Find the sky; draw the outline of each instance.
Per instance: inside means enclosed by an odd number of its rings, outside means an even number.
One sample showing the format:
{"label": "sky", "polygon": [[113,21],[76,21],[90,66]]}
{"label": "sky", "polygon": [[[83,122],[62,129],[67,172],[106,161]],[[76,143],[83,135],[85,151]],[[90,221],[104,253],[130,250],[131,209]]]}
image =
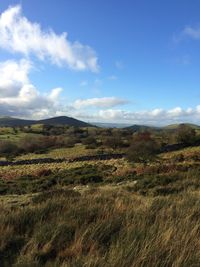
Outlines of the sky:
{"label": "sky", "polygon": [[9,116],[38,119],[56,116],[69,116],[89,122],[107,122],[154,125],[164,125],[183,122],[200,123],[200,0],[170,0],[166,1],[154,0],[100,0],[17,0],[0,0],[0,116]]}

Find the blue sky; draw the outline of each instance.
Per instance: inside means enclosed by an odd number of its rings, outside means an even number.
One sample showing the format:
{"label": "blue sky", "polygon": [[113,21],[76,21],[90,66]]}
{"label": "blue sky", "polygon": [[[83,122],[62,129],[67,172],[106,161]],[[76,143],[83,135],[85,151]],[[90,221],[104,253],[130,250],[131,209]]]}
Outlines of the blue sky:
{"label": "blue sky", "polygon": [[200,123],[200,77],[199,73],[200,65],[200,2],[196,0],[153,1],[143,0],[134,1],[126,0],[122,1],[72,0],[31,1],[25,0],[17,1],[1,0],[0,8],[0,115],[8,115],[25,118],[29,117],[38,118],[63,115],[75,117],[87,121],[94,121],[149,124],[159,125],[180,122],[191,122]]}

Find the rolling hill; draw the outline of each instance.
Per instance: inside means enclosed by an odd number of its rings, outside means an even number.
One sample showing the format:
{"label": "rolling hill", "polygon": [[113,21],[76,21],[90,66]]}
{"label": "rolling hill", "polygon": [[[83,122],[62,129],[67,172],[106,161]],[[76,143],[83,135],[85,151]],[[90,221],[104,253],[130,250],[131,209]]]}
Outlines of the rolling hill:
{"label": "rolling hill", "polygon": [[65,125],[81,127],[90,127],[94,126],[88,123],[78,120],[77,119],[65,116],[61,116],[59,117],[55,117],[42,120],[37,121],[37,123],[41,124],[50,125]]}
{"label": "rolling hill", "polygon": [[16,118],[10,117],[0,117],[0,127],[6,127],[21,126],[26,126],[34,124],[36,124],[36,121],[32,120],[28,120]]}
{"label": "rolling hill", "polygon": [[[170,124],[172,125],[168,125],[164,127],[163,128],[163,129],[170,130],[175,130],[182,124]],[[195,124],[189,123],[184,123],[184,125],[186,125],[194,129],[200,129],[200,126]]]}
{"label": "rolling hill", "polygon": [[148,126],[144,125],[140,125],[134,124],[136,125],[133,125],[125,128],[128,129],[129,129],[136,132],[139,131],[150,131],[161,130],[161,129],[160,127]]}
{"label": "rolling hill", "polygon": [[[153,126],[139,125],[133,125],[125,128],[128,129],[129,129],[136,132],[139,131],[173,131],[177,129],[182,123],[180,124],[173,124],[165,126],[157,127]],[[200,126],[195,124],[189,123],[183,123],[186,125],[192,128],[197,130],[200,129]]]}
{"label": "rolling hill", "polygon": [[59,116],[61,117],[56,117],[40,120],[28,120],[10,117],[1,117],[0,120],[0,127],[6,127],[23,126],[27,126],[36,124],[53,125],[65,125],[81,127],[96,127],[90,124],[73,118],[65,116]]}

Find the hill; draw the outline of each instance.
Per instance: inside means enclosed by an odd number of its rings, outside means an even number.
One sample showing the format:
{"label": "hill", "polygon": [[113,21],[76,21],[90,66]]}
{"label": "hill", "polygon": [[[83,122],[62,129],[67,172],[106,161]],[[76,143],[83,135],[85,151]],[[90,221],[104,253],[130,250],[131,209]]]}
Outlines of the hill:
{"label": "hill", "polygon": [[40,120],[28,120],[10,117],[1,117],[0,120],[0,127],[6,127],[23,126],[27,126],[36,124],[53,125],[65,125],[81,127],[90,127],[94,126],[85,122],[69,117],[65,116],[59,116],[61,117],[56,117]]}
{"label": "hill", "polygon": [[37,123],[41,124],[50,125],[65,125],[81,127],[90,127],[94,126],[90,124],[73,118],[65,116],[61,116],[59,117],[55,117],[42,120],[37,121]]}
{"label": "hill", "polygon": [[31,125],[36,123],[36,121],[32,120],[28,120],[16,118],[10,117],[0,117],[0,127],[6,127],[21,126],[26,126]]}
{"label": "hill", "polygon": [[[168,131],[175,130],[182,124],[171,124],[166,126],[160,127],[153,126],[139,125],[134,125],[127,127],[126,128],[126,129],[130,129],[134,131],[163,131],[167,130]],[[200,126],[195,124],[189,123],[184,123],[184,125],[186,125],[192,128],[197,130],[200,129]]]}
{"label": "hill", "polygon": [[106,128],[125,128],[131,126],[131,124],[121,123],[108,123],[94,122],[93,124],[99,127]]}
{"label": "hill", "polygon": [[152,131],[159,130],[162,128],[152,126],[140,125],[135,125],[137,124],[133,125],[125,128],[127,129],[131,129],[130,130],[138,132],[136,131]]}
{"label": "hill", "polygon": [[[175,130],[182,124],[170,124],[172,125],[168,125],[164,127],[163,128],[163,129],[170,130]],[[195,124],[189,123],[184,123],[184,125],[186,125],[194,129],[200,129],[200,126]]]}

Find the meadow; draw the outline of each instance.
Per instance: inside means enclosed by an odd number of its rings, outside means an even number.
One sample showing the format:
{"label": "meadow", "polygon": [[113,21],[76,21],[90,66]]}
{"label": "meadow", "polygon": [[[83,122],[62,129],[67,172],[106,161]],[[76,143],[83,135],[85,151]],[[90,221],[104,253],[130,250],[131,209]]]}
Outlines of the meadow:
{"label": "meadow", "polygon": [[[0,266],[5,267],[13,266],[18,267],[44,266],[49,267],[53,266],[70,267],[84,266],[97,267],[138,267],[142,266],[173,267],[200,266],[200,147],[196,142],[188,144],[186,148],[165,152],[155,152],[151,146],[159,143],[164,133],[150,133],[138,133],[113,129],[111,133],[114,141],[111,145],[110,132],[105,129],[92,129],[92,139],[85,135],[86,130],[73,132],[77,141],[73,146],[71,144],[54,142],[52,147],[37,146],[37,151],[21,150],[8,152],[14,154],[12,158],[13,162],[23,159],[44,158],[75,158],[81,155],[96,155],[100,153],[109,153],[122,152],[128,155],[119,159],[79,161],[75,162],[66,161],[59,163],[53,163],[0,166]],[[165,140],[167,145],[174,142],[177,132],[169,132]],[[18,132],[22,141],[25,135],[33,134],[39,137],[45,134],[39,133]],[[2,161],[11,156],[4,149],[2,155]],[[67,132],[54,138],[69,138]],[[7,132],[4,128],[4,135],[12,136],[13,132]],[[141,150],[134,153],[134,145]],[[72,129],[64,129],[68,132],[72,135]],[[21,141],[12,140],[17,144]],[[0,141],[6,140],[4,136]]]}

